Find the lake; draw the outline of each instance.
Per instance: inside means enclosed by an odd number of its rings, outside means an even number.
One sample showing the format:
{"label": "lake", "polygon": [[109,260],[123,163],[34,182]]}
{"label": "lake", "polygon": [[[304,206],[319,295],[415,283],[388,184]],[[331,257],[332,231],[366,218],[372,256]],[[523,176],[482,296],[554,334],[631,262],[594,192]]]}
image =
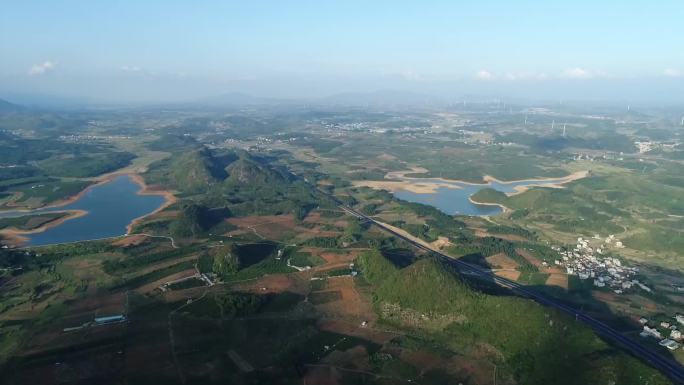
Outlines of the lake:
{"label": "lake", "polygon": [[16,211],[0,212],[0,217],[13,217],[50,212],[55,212],[71,210],[82,210],[87,212],[86,215],[65,221],[40,233],[22,234],[28,239],[27,246],[37,246],[100,239],[125,235],[127,231],[127,226],[135,219],[151,213],[159,208],[167,201],[163,195],[139,195],[142,188],[131,176],[123,175],[88,189],[76,201],[62,206],[45,208],[29,211]]}
{"label": "lake", "polygon": [[508,182],[490,182],[486,184],[470,184],[462,182],[427,178],[415,178],[403,177],[402,180],[418,183],[430,184],[431,183],[454,186],[455,188],[446,187],[442,186],[438,187],[434,193],[420,193],[404,190],[398,190],[394,192],[394,196],[402,200],[429,205],[437,208],[445,213],[452,215],[456,214],[474,216],[487,216],[500,214],[503,210],[500,206],[475,204],[469,201],[470,196],[485,188],[491,188],[506,193],[510,193],[515,192],[516,187],[556,185],[568,180],[564,178],[539,180],[531,180]]}

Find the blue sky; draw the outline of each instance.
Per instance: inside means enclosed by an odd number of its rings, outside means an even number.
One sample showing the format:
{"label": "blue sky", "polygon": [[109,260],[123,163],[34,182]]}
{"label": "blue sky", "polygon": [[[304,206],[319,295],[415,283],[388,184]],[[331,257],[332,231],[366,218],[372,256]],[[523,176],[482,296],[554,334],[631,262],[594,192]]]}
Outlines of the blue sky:
{"label": "blue sky", "polygon": [[648,87],[647,95],[661,95],[684,84],[684,1],[469,1],[274,1],[64,0],[58,1],[4,0],[0,14],[0,93],[24,92],[87,97],[105,100],[179,100],[236,91],[280,97],[315,97],[333,93],[392,88],[441,93],[538,93],[544,97],[561,86],[585,94],[594,87],[609,97],[623,95],[626,87],[639,94],[637,87]]}

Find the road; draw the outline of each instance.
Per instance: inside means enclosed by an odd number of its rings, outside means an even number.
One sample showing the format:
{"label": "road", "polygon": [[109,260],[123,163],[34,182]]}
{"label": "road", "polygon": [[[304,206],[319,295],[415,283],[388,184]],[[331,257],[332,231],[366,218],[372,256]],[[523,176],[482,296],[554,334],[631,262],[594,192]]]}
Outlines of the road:
{"label": "road", "polygon": [[545,306],[555,308],[568,314],[583,322],[594,330],[598,334],[620,345],[630,353],[653,366],[678,384],[684,384],[684,369],[681,364],[669,358],[648,349],[602,322],[568,305],[547,297],[535,291],[516,282],[497,276],[490,271],[454,258],[426,246],[392,230],[370,217],[347,206],[337,198],[323,191],[316,189],[335,201],[341,209],[358,218],[366,221],[379,227],[385,231],[411,244],[415,247],[436,255],[446,262],[456,267],[463,273],[493,281],[499,285],[509,289],[517,295],[531,299]]}

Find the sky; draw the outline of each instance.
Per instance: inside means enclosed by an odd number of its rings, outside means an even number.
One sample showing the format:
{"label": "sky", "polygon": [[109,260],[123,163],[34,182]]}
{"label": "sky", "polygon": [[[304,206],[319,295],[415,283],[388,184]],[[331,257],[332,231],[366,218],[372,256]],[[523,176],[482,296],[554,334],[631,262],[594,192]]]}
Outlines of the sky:
{"label": "sky", "polygon": [[5,95],[49,95],[107,101],[183,101],[234,92],[281,98],[317,98],[332,94],[392,89],[441,95],[456,98],[468,94],[557,99],[636,99],[676,103],[684,100],[684,1],[583,1],[355,1],[291,1],[59,0],[3,0],[0,10],[0,99]]}

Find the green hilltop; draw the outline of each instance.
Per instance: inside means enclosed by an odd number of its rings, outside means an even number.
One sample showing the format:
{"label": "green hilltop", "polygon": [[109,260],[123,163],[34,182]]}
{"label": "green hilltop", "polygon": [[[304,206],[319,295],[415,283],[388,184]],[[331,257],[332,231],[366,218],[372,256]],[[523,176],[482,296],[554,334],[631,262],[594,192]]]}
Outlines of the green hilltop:
{"label": "green hilltop", "polygon": [[243,150],[214,150],[204,147],[196,148],[192,147],[175,153],[170,157],[152,164],[145,178],[151,184],[158,184],[178,192],[178,196],[209,208],[225,208],[235,215],[266,215],[293,214],[301,220],[310,210],[321,204],[320,197],[315,196],[308,185],[286,172],[266,158],[254,156]]}
{"label": "green hilltop", "polygon": [[221,181],[226,175],[220,164],[208,148],[201,148],[196,150],[192,150],[188,152],[181,153],[173,157],[169,166],[170,173],[168,177],[172,185],[180,190],[197,191],[201,191]]}
{"label": "green hilltop", "polygon": [[359,260],[363,276],[373,285],[374,304],[383,322],[402,328],[406,328],[457,353],[474,354],[476,349],[488,351],[488,358],[500,368],[502,377],[523,384],[669,384],[668,380],[656,371],[605,343],[588,328],[564,314],[541,306],[532,301],[520,298],[489,295],[472,288],[447,266],[434,258],[424,258],[403,269],[397,269],[377,251],[363,253]]}
{"label": "green hilltop", "polygon": [[277,172],[258,162],[245,153],[240,158],[229,165],[226,170],[229,175],[225,182],[228,184],[245,184],[261,186],[262,185],[275,183],[276,184],[281,184],[286,182],[285,178]]}
{"label": "green hilltop", "polygon": [[256,187],[267,185],[273,185],[286,184],[288,180],[268,164],[244,151],[213,151],[205,147],[176,152],[168,159],[153,164],[149,173],[150,179],[157,183],[171,187],[185,193],[199,193],[215,187],[233,187],[237,185]]}

